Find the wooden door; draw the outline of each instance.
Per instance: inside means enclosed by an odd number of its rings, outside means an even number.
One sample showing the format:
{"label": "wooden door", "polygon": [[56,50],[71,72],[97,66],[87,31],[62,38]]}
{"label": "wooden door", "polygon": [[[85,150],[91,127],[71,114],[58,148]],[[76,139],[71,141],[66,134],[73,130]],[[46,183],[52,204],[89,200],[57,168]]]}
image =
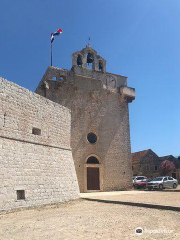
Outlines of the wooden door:
{"label": "wooden door", "polygon": [[87,167],[87,190],[100,190],[99,174],[99,168],[93,167]]}

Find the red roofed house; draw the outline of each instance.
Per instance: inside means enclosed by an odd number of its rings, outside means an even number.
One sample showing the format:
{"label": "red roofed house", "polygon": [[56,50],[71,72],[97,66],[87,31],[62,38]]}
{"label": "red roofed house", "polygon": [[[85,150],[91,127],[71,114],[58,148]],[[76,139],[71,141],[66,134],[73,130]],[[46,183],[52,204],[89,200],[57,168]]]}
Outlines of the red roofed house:
{"label": "red roofed house", "polygon": [[160,174],[160,166],[161,162],[159,159],[158,155],[155,153],[150,149],[146,150],[133,153],[132,154],[132,165],[133,175],[135,176],[139,175],[138,176],[144,175],[142,176],[152,177],[159,176]]}
{"label": "red roofed house", "polygon": [[171,155],[160,157],[154,152],[150,149],[146,150],[145,150],[137,152],[131,154],[132,156],[132,167],[133,175],[136,176],[146,176],[151,178],[152,177],[161,176],[160,166],[163,161],[167,160],[173,162],[175,166],[175,168],[174,172],[170,174],[180,182],[180,160]]}

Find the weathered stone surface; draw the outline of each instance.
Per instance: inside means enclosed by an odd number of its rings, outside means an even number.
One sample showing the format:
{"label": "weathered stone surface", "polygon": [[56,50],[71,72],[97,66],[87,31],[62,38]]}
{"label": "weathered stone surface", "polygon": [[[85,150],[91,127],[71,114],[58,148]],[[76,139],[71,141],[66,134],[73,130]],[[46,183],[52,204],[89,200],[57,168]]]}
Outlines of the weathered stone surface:
{"label": "weathered stone surface", "polygon": [[[71,118],[69,109],[53,102],[0,77],[0,210],[7,210],[19,207],[33,206],[58,202],[65,201],[78,198],[79,190],[70,145],[70,127]],[[17,200],[16,190],[25,190],[25,200]],[[41,129],[41,135],[32,135],[32,128]]]}
{"label": "weathered stone surface", "polygon": [[[87,192],[87,166],[86,161],[89,156],[95,156],[99,159],[100,175],[100,191],[106,191],[124,189],[132,186],[132,175],[131,154],[130,141],[129,118],[128,102],[132,101],[135,97],[134,89],[128,90],[126,77],[105,72],[107,66],[104,66],[104,71],[97,71],[98,64],[98,60],[103,58],[96,54],[96,51],[92,51],[92,48],[87,48],[72,55],[73,68],[70,71],[58,68],[49,67],[36,90],[37,93],[70,109],[71,111],[71,145],[80,191]],[[87,64],[84,52],[88,54],[88,50],[92,52],[95,62],[91,69],[87,69]],[[98,140],[96,144],[90,144],[87,140],[87,133],[94,132],[97,136]],[[78,68],[76,59],[80,53],[83,57],[83,66]],[[122,94],[120,90],[121,86],[126,88],[128,94]],[[106,64],[105,59],[102,64]],[[133,92],[133,95],[128,92]]]}

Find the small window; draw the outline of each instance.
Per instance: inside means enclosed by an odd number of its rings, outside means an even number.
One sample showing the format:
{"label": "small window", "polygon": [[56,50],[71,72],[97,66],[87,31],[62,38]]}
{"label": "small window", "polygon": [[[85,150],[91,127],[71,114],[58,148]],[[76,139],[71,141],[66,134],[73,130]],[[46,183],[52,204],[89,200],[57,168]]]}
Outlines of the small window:
{"label": "small window", "polygon": [[134,170],[134,167],[132,165],[132,170]]}
{"label": "small window", "polygon": [[149,165],[147,165],[146,168],[146,170],[150,171],[149,170]]}
{"label": "small window", "polygon": [[99,164],[99,162],[97,158],[93,156],[92,156],[88,158],[87,163],[88,164]]}
{"label": "small window", "polygon": [[37,128],[33,128],[32,130],[32,134],[37,135],[41,135],[41,129]]}
{"label": "small window", "polygon": [[65,80],[64,76],[60,76],[59,79],[60,81],[64,81]]}
{"label": "small window", "polygon": [[89,143],[94,144],[97,142],[97,135],[94,133],[90,132],[89,134],[88,132],[87,139],[89,142]]}
{"label": "small window", "polygon": [[25,191],[23,190],[18,190],[16,191],[17,195],[17,200],[24,200],[25,198]]}
{"label": "small window", "polygon": [[158,166],[155,166],[155,171],[159,170],[158,169]]}

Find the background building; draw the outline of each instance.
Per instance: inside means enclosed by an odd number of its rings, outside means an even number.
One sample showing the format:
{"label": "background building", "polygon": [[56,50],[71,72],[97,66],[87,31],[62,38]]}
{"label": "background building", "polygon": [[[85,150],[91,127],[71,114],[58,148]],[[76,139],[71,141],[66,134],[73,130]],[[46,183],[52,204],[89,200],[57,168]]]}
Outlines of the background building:
{"label": "background building", "polygon": [[170,175],[180,181],[180,160],[171,155],[160,157],[154,152],[150,149],[146,150],[137,152],[131,154],[132,156],[132,165],[133,175],[136,176],[146,176],[150,178],[151,177],[161,176],[162,174],[160,168],[162,162],[166,160],[167,160],[174,163],[175,167],[175,170]]}

